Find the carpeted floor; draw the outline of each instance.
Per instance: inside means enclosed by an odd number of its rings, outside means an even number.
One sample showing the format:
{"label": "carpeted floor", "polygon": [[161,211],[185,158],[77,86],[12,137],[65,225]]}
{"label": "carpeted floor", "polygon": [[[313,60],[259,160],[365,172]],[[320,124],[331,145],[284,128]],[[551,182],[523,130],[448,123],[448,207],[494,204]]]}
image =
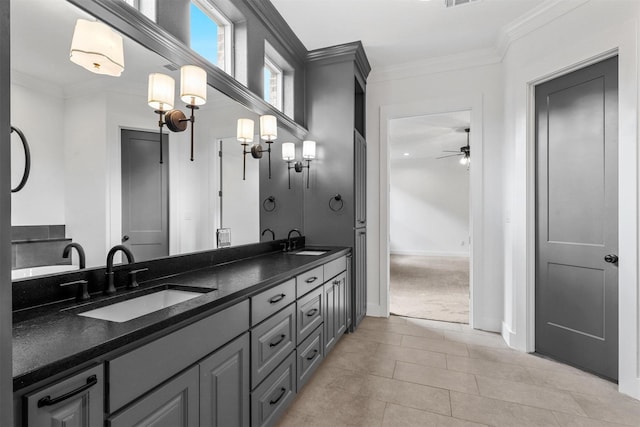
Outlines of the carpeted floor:
{"label": "carpeted floor", "polygon": [[433,257],[398,255],[391,255],[390,280],[391,313],[395,315],[460,323],[469,323],[469,259],[456,257]]}

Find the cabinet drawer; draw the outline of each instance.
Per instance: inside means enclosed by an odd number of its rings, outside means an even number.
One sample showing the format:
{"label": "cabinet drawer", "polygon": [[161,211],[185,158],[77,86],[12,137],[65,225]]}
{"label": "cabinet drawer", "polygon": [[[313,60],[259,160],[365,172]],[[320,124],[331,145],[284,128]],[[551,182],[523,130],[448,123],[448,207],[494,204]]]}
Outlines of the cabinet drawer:
{"label": "cabinet drawer", "polygon": [[196,362],[249,329],[249,301],[246,300],[149,343],[107,362],[109,383],[109,413],[114,412],[137,397],[178,373],[186,367]]}
{"label": "cabinet drawer", "polygon": [[295,278],[251,297],[251,325],[254,326],[266,319],[268,317],[285,307],[295,300]]}
{"label": "cabinet drawer", "polygon": [[[103,396],[104,382],[103,375],[104,367],[99,365],[66,379],[57,382],[52,385],[29,394],[23,397],[26,419],[23,425],[34,426],[44,426],[67,425],[68,421],[73,419],[73,425],[82,426],[100,426],[104,424]],[[61,399],[66,393],[70,396]]]}
{"label": "cabinet drawer", "polygon": [[302,342],[309,334],[323,322],[324,306],[323,291],[323,287],[321,286],[298,300],[296,304],[297,308],[297,334],[296,338],[298,343]]}
{"label": "cabinet drawer", "polygon": [[292,304],[283,310],[256,327],[251,332],[251,370],[252,374],[251,379],[252,388],[256,387],[277,366],[295,347],[295,304]]}
{"label": "cabinet drawer", "polygon": [[282,364],[255,390],[251,393],[251,414],[252,426],[256,427],[269,426],[275,425],[288,406],[295,397],[296,393],[295,352],[292,352]]}
{"label": "cabinet drawer", "polygon": [[324,282],[323,266],[318,267],[308,271],[301,274],[296,277],[296,294],[298,298],[312,290]]}
{"label": "cabinet drawer", "polygon": [[301,390],[304,385],[306,384],[317,368],[322,363],[323,357],[323,336],[322,338],[323,328],[321,325],[303,342],[298,346],[297,353],[297,390]]}
{"label": "cabinet drawer", "polygon": [[324,274],[325,280],[329,280],[340,273],[346,270],[346,256],[342,257],[327,263],[324,266]]}

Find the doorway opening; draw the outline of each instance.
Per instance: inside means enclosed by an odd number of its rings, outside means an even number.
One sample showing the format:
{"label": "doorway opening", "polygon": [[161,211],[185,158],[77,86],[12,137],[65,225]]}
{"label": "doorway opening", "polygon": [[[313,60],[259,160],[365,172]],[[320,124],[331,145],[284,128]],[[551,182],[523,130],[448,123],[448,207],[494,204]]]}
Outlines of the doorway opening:
{"label": "doorway opening", "polygon": [[470,301],[470,161],[473,157],[468,141],[471,118],[470,110],[389,119],[390,194],[389,228],[390,314],[458,323],[469,323]]}

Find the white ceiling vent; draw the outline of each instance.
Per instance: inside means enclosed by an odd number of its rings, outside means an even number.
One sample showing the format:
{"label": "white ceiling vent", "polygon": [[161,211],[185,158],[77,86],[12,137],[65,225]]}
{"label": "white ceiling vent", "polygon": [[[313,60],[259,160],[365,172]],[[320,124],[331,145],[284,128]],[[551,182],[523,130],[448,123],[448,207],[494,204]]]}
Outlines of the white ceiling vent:
{"label": "white ceiling vent", "polygon": [[472,3],[479,1],[480,0],[445,0],[445,6],[448,8],[459,6]]}

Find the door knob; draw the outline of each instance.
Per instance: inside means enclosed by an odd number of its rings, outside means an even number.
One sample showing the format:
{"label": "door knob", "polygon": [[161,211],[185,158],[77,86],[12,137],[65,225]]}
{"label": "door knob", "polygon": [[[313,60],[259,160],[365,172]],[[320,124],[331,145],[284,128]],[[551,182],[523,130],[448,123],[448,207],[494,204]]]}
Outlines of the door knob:
{"label": "door knob", "polygon": [[609,254],[604,257],[604,260],[608,263],[614,263],[614,264],[618,262],[618,256],[614,254]]}
{"label": "door knob", "polygon": [[122,242],[125,242],[129,240],[129,236],[128,235],[124,235],[122,238]]}

